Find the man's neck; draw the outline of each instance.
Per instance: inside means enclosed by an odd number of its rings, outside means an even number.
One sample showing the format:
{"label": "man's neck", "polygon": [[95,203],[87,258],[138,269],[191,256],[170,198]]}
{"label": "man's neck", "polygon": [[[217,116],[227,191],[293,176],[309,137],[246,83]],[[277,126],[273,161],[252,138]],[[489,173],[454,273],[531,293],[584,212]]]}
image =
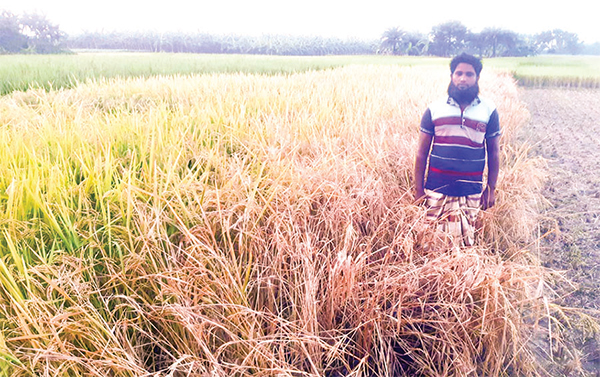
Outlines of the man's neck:
{"label": "man's neck", "polygon": [[477,97],[471,101],[461,101],[459,102],[456,98],[452,97],[449,97],[462,109],[463,109],[467,107],[473,103],[477,98]]}

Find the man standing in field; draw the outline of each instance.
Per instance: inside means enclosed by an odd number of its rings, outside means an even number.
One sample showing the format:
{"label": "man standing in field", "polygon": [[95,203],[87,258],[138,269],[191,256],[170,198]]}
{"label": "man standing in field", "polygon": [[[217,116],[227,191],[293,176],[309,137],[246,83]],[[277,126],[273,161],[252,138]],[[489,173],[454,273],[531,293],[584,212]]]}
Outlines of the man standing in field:
{"label": "man standing in field", "polygon": [[[478,58],[464,53],[453,58],[450,64],[451,72],[451,80],[448,90],[448,97],[432,103],[425,112],[421,121],[419,141],[415,164],[415,191],[417,201],[425,201],[427,208],[427,220],[437,222],[439,228],[456,240],[467,246],[472,246],[474,242],[475,225],[480,209],[486,210],[495,204],[495,190],[499,169],[499,139],[500,133],[499,118],[494,104],[484,98],[479,97],[479,80],[482,64]],[[487,184],[483,187],[483,177],[486,161],[488,171]]]}

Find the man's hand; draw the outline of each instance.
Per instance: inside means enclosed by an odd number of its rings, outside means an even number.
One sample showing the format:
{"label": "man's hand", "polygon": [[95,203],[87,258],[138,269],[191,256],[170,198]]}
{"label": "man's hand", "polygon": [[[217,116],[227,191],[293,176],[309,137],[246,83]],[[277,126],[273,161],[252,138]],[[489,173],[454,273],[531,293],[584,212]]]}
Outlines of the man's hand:
{"label": "man's hand", "polygon": [[487,210],[495,205],[495,190],[491,188],[487,185],[486,187],[482,194],[481,199],[481,207],[483,210]]}
{"label": "man's hand", "polygon": [[490,139],[486,139],[486,146],[488,162],[488,175],[486,187],[482,194],[481,201],[481,208],[485,210],[494,206],[495,204],[495,191],[496,183],[498,178],[500,161],[499,152],[500,147],[499,142],[500,137],[495,137]]}
{"label": "man's hand", "polygon": [[415,195],[415,204],[419,205],[425,202],[426,197],[424,188],[425,174],[426,167],[433,138],[433,136],[421,131],[419,138],[417,152],[415,162],[414,187]]}

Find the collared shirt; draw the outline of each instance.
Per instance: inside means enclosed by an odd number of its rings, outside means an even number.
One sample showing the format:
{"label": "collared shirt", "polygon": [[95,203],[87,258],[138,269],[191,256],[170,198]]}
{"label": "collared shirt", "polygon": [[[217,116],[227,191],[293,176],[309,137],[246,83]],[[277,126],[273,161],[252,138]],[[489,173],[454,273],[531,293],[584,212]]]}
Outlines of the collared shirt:
{"label": "collared shirt", "polygon": [[420,130],[433,136],[433,144],[429,158],[429,165],[425,184],[425,188],[451,196],[465,196],[482,192],[482,184],[486,158],[485,140],[501,135],[498,115],[495,105],[489,100],[479,97],[463,109],[459,105],[452,97],[437,101],[431,104],[422,117]]}

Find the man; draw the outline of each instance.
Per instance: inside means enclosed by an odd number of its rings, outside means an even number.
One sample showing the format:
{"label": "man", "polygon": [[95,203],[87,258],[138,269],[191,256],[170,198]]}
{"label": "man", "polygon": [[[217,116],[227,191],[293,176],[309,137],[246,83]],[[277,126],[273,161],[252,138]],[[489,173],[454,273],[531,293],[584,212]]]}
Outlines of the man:
{"label": "man", "polygon": [[[495,190],[499,169],[499,143],[500,129],[498,115],[494,103],[479,96],[479,80],[482,64],[478,58],[464,53],[453,58],[450,64],[451,80],[448,90],[448,97],[431,104],[422,117],[418,147],[415,164],[415,193],[417,201],[425,201],[428,208],[427,216],[428,220],[437,222],[438,228],[446,232],[456,241],[471,247],[474,242],[474,231],[479,209],[485,210],[495,205]],[[488,172],[487,183],[483,187],[483,175],[487,159]]]}

